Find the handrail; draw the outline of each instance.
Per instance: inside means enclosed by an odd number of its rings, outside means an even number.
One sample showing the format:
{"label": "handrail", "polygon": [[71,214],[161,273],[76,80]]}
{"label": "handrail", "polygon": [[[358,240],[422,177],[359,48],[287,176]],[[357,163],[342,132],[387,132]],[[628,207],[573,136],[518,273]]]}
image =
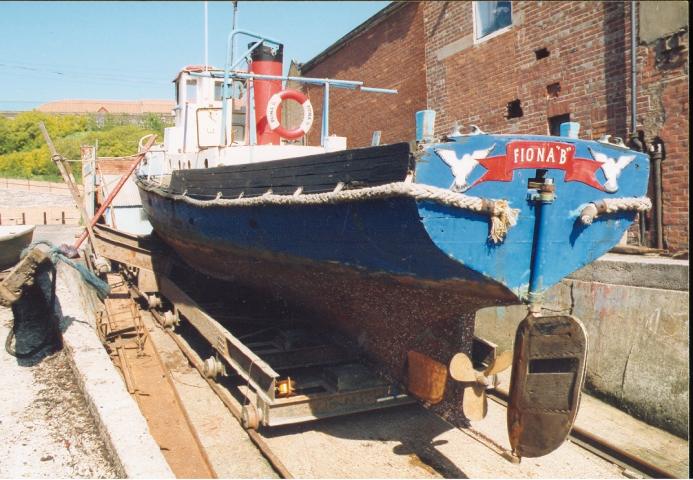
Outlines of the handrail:
{"label": "handrail", "polygon": [[[227,38],[227,50],[224,73],[223,95],[222,102],[222,118],[221,141],[222,145],[227,145],[226,129],[227,105],[227,101],[229,96],[228,88],[229,72],[236,68],[247,56],[260,45],[265,42],[272,43],[279,47],[281,43],[268,37],[265,37],[250,31],[239,29],[234,29],[229,34]],[[258,41],[249,49],[236,61],[234,61],[233,54],[233,42],[236,36],[241,34],[256,38]]]}
{"label": "handrail", "polygon": [[[258,74],[234,71],[237,66],[260,45],[266,42],[280,47],[281,43],[273,39],[245,30],[235,29],[229,35],[227,41],[227,53],[223,76],[220,71],[207,71],[202,73],[190,72],[190,76],[223,78],[222,113],[221,144],[227,146],[227,116],[229,92],[229,81],[236,79],[255,80],[269,80],[292,81],[323,86],[324,92],[322,119],[321,146],[325,146],[325,141],[329,133],[329,93],[331,88],[338,88],[363,91],[363,92],[393,94],[399,93],[396,89],[365,87],[363,81],[357,81],[321,78]],[[250,146],[255,144],[257,133],[255,129],[255,109],[253,96],[254,90],[252,83],[248,88],[249,105],[247,114],[249,131],[248,136]],[[258,40],[236,60],[233,58],[233,40],[240,34],[247,35]]]}
{"label": "handrail", "polygon": [[[332,87],[376,93],[396,94],[399,90],[363,86],[364,82],[347,80],[323,78],[287,76],[249,73],[243,72],[230,72],[228,76],[232,78],[249,79],[274,80],[291,81],[310,84],[323,85],[328,82]],[[225,77],[219,70],[219,73],[209,71],[207,72],[190,72],[189,76],[220,78]]]}

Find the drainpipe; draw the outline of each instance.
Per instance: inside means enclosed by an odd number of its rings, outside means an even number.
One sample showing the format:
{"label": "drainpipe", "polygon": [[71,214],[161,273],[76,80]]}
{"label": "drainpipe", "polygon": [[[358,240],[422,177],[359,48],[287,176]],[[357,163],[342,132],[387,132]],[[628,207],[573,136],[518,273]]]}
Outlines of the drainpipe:
{"label": "drainpipe", "polygon": [[636,136],[637,120],[637,48],[636,17],[637,13],[636,8],[636,1],[632,1],[631,4],[631,135]]}
{"label": "drainpipe", "polygon": [[[636,31],[637,25],[637,5],[636,1],[631,1],[631,140],[637,139],[637,35]],[[639,224],[640,242],[641,245],[646,245],[645,224],[645,213],[641,211],[638,215]]]}
{"label": "drainpipe", "polygon": [[654,211],[656,230],[656,249],[664,249],[663,236],[663,220],[662,215],[663,211],[662,198],[662,186],[661,163],[664,157],[664,146],[662,140],[656,136],[650,146],[650,157],[652,161],[652,167],[654,174]]}

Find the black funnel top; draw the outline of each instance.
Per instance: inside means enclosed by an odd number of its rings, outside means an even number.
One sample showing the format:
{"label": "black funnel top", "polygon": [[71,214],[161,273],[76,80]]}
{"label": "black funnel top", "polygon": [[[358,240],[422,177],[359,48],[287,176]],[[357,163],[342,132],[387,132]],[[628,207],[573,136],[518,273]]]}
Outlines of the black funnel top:
{"label": "black funnel top", "polygon": [[[250,56],[253,61],[274,61],[283,62],[283,45],[280,43],[273,56],[271,47],[262,43],[261,45],[251,52]],[[248,43],[248,48],[251,48],[256,42]]]}

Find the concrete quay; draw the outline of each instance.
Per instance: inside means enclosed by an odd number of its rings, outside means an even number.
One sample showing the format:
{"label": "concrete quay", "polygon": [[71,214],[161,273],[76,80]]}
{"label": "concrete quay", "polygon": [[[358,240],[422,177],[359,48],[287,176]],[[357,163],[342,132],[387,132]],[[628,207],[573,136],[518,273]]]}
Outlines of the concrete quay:
{"label": "concrete quay", "polygon": [[[29,359],[16,359],[2,350],[0,360],[3,366],[1,377],[6,388],[0,400],[0,439],[9,451],[0,457],[0,477],[127,478],[174,478],[173,474],[149,432],[146,421],[126,389],[121,377],[103,347],[94,327],[97,310],[101,308],[95,293],[85,285],[77,271],[62,263],[57,268],[55,315],[59,320],[64,350],[50,355],[45,348]],[[37,226],[33,240],[46,240],[56,244],[73,242],[79,228],[60,226]],[[0,331],[4,340],[13,321],[10,309],[0,308]],[[39,280],[44,291],[49,288],[50,280],[44,273]]]}

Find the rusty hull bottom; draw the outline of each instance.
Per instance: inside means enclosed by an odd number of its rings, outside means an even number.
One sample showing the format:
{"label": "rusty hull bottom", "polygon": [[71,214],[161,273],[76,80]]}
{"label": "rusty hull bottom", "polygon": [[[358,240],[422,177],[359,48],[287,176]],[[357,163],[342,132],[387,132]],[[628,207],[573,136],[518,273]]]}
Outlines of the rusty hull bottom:
{"label": "rusty hull bottom", "polygon": [[[334,328],[354,340],[381,369],[386,376],[405,382],[407,351],[412,350],[421,352],[446,365],[455,353],[462,352],[471,355],[475,314],[478,309],[493,305],[507,305],[517,303],[517,298],[508,290],[496,284],[481,285],[467,281],[428,282],[408,277],[367,273],[338,264],[322,263],[262,252],[235,251],[185,242],[169,236],[165,239],[195,270],[253,292],[251,302],[278,302],[285,306],[287,313],[328,328]],[[444,400],[432,409],[454,423],[466,424],[461,408],[463,386],[448,378]]]}

